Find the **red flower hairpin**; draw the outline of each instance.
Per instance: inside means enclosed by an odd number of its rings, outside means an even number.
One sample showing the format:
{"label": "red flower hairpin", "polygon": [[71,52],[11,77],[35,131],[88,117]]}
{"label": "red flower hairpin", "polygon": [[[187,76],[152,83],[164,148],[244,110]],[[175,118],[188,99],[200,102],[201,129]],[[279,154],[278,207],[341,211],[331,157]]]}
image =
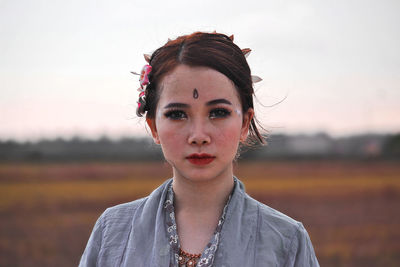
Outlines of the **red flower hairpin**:
{"label": "red flower hairpin", "polygon": [[137,116],[141,117],[144,115],[145,111],[146,100],[145,99],[145,92],[148,84],[150,83],[148,75],[149,75],[152,69],[152,65],[145,65],[142,69],[141,73],[131,72],[132,74],[141,76],[139,77],[140,86],[138,89],[139,93],[139,98],[137,102],[138,105],[136,111]]}

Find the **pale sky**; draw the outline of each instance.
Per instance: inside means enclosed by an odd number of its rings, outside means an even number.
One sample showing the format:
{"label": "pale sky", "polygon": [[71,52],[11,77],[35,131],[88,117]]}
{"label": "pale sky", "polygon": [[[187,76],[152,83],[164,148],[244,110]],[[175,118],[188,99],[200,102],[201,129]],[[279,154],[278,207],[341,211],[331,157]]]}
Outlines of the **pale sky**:
{"label": "pale sky", "polygon": [[205,0],[191,1],[147,1],[25,0],[0,0],[0,139],[32,140],[40,138],[69,137],[75,135],[93,138],[103,135],[114,137],[147,135],[143,120],[135,117],[138,81],[129,71],[140,71],[144,64],[143,53],[150,53],[171,38],[197,31],[216,31],[235,35],[235,43],[242,48],[248,47],[253,50],[248,60],[253,73],[264,79],[254,87],[260,104],[255,109],[264,126],[272,133],[312,133],[324,131],[335,136],[368,132],[400,132],[400,0],[383,0],[281,1],[214,1]]}

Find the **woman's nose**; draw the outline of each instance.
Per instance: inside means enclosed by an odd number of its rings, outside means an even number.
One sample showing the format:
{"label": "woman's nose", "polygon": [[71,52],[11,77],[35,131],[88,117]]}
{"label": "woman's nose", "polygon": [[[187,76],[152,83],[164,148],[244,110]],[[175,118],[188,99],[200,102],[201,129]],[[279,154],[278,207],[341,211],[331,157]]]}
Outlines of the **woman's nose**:
{"label": "woman's nose", "polygon": [[200,122],[196,122],[192,124],[191,129],[188,140],[188,143],[192,145],[203,145],[208,144],[211,142],[211,138],[206,128],[207,128],[205,124],[205,123]]}

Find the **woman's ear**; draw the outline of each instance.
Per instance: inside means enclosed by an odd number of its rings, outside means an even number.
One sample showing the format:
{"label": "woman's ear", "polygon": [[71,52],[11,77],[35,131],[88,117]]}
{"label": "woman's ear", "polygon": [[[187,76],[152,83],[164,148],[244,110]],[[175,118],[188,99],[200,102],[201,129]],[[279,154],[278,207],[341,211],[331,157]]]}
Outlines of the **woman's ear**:
{"label": "woman's ear", "polygon": [[153,139],[156,144],[160,144],[160,142],[158,134],[156,127],[155,119],[147,118],[146,117],[146,122],[150,129],[152,134]]}
{"label": "woman's ear", "polygon": [[247,138],[249,130],[250,124],[254,116],[254,110],[251,108],[249,108],[243,115],[243,121],[241,130],[240,139],[241,142],[245,142]]}

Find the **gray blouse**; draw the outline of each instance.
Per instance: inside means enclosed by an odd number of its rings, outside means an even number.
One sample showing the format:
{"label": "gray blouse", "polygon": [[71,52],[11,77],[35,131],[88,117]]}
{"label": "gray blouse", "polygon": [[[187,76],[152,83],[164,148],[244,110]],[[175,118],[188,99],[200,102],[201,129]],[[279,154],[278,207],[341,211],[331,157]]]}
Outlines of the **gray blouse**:
{"label": "gray blouse", "polygon": [[[302,224],[279,212],[255,200],[246,194],[243,183],[237,180],[225,212],[225,220],[219,232],[217,247],[213,253],[213,261],[212,266],[221,267],[232,267],[285,266],[283,267],[295,266],[300,267],[319,266],[309,237]],[[156,267],[161,266],[176,266],[175,255],[176,249],[171,245],[168,231],[165,205],[172,179],[169,179],[147,197],[109,208],[100,216],[95,225],[79,264],[80,267],[99,266],[103,267],[114,266]]]}

